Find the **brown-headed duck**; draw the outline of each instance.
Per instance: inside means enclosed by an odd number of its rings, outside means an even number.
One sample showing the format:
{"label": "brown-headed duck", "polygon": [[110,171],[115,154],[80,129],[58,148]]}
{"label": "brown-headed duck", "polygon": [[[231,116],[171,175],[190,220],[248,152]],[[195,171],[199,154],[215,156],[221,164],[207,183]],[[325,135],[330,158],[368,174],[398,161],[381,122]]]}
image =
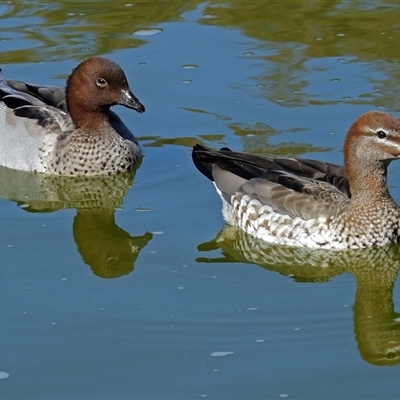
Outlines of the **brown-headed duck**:
{"label": "brown-headed duck", "polygon": [[110,175],[129,170],[140,164],[142,157],[139,145],[135,137],[117,115],[109,109],[114,105],[120,104],[141,113],[146,110],[130,90],[125,73],[117,63],[103,57],[92,57],[77,65],[67,80],[65,91],[62,87],[34,85],[19,81],[6,80],[0,72],[0,165],[15,169],[54,175],[79,176]]}
{"label": "brown-headed duck", "polygon": [[230,151],[227,147],[217,151],[201,145],[194,145],[192,156],[195,165],[206,177],[213,181],[223,203],[223,215],[227,223],[239,227],[249,234],[267,242],[286,245],[333,249],[383,246],[400,241],[400,209],[389,193],[386,177],[388,165],[392,160],[400,158],[400,120],[391,114],[375,111],[370,111],[361,115],[350,128],[344,143],[344,167],[315,160],[300,160],[285,158],[274,159],[257,155]]}

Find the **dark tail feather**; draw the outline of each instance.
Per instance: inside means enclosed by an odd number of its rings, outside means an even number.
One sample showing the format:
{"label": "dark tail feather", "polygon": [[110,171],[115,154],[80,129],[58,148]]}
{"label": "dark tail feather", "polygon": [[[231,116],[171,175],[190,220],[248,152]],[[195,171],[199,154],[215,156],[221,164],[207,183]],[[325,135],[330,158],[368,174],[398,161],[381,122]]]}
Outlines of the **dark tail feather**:
{"label": "dark tail feather", "polygon": [[193,148],[192,153],[192,158],[193,162],[198,170],[206,176],[209,180],[213,181],[212,170],[212,166],[215,162],[211,156],[213,150],[203,146],[197,143]]}
{"label": "dark tail feather", "polygon": [[271,159],[246,153],[234,152],[225,147],[219,150],[215,150],[199,144],[196,144],[193,148],[192,155],[193,161],[198,170],[204,174],[209,179],[213,181],[212,168],[213,164],[217,164],[222,169],[230,172],[246,180],[257,177],[262,177],[266,169],[279,167],[272,159]]}

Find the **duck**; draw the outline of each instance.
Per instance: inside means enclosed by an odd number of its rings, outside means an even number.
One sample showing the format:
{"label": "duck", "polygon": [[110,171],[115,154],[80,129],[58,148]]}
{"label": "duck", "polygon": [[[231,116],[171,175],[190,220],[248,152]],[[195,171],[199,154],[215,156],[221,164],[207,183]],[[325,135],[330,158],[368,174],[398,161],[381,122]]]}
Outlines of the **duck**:
{"label": "duck", "polygon": [[125,73],[117,63],[107,58],[97,56],[88,58],[75,67],[67,79],[65,89],[57,86],[32,84],[20,81],[5,79],[0,68],[0,165],[18,170],[51,175],[78,176],[112,175],[133,169],[141,163],[142,153],[138,141],[118,115],[109,108],[115,105],[121,105],[141,113],[145,112],[145,107],[131,91]]}
{"label": "duck", "polygon": [[389,113],[373,110],[360,115],[348,130],[343,146],[344,166],[311,159],[278,158],[233,151],[225,147],[217,151],[197,143],[192,149],[192,159],[198,170],[213,182],[222,202],[222,213],[226,223],[238,227],[250,235],[269,243],[301,247],[334,249],[361,248],[389,245],[400,241],[400,209],[389,192],[387,184],[387,169],[391,161],[400,158],[400,119]]}

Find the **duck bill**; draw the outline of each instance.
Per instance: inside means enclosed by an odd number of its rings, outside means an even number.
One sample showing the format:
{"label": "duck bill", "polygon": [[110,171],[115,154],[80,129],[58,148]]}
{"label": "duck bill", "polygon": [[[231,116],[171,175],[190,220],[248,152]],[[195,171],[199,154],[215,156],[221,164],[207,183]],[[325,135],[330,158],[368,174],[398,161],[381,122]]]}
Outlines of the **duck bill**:
{"label": "duck bill", "polygon": [[136,111],[140,113],[144,113],[145,109],[144,105],[136,98],[130,90],[122,90],[122,94],[121,99],[118,104],[122,105],[128,108],[134,109]]}

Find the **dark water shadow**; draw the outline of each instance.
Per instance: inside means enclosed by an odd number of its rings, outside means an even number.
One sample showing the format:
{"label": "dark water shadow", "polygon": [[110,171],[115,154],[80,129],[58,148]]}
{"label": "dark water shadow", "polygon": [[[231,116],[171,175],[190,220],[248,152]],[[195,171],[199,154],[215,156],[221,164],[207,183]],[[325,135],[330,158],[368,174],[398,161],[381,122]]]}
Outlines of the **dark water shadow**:
{"label": "dark water shadow", "polygon": [[400,265],[400,245],[394,245],[377,248],[340,250],[312,249],[280,246],[269,244],[254,238],[237,228],[226,225],[217,235],[215,239],[198,246],[199,251],[204,252],[215,250],[221,250],[221,256],[216,258],[200,257],[196,259],[198,263],[253,263],[263,268],[289,277],[297,282],[325,282],[343,273],[348,273],[354,276],[356,283],[355,301],[353,307],[353,317],[355,337],[361,357],[369,363],[381,366],[388,366],[400,363],[400,314],[394,310],[393,292]]}
{"label": "dark water shadow", "polygon": [[77,211],[72,224],[73,236],[79,252],[83,260],[91,269],[94,274],[103,278],[116,278],[131,273],[141,250],[153,237],[152,233],[147,232],[139,236],[132,236],[117,225],[115,221],[115,212],[121,205],[129,189],[133,183],[135,171],[125,173],[114,176],[78,177],[67,177],[49,176],[24,172],[10,169],[0,166],[0,197],[15,202],[26,211],[40,213],[53,212],[64,209],[73,208]]}

